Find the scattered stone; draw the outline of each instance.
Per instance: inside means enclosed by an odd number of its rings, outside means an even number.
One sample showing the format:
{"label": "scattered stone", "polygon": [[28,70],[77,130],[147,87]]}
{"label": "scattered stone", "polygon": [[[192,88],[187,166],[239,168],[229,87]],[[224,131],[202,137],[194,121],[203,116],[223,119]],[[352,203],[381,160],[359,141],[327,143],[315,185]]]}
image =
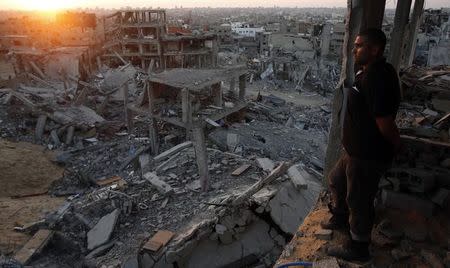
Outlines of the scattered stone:
{"label": "scattered stone", "polygon": [[101,218],[95,226],[87,233],[88,249],[90,250],[94,249],[108,242],[116,224],[121,210],[117,209],[112,212],[108,214]]}
{"label": "scattered stone", "polygon": [[320,229],[315,232],[315,237],[319,239],[324,240],[330,241],[332,239],[333,231],[328,229]]}
{"label": "scattered stone", "polygon": [[216,233],[220,235],[224,234],[228,229],[225,225],[220,224],[216,224],[215,229]]}
{"label": "scattered stone", "polygon": [[272,160],[271,160],[268,158],[259,158],[257,159],[256,160],[257,164],[265,171],[267,172],[271,172],[274,169],[275,165]]}
{"label": "scattered stone", "polygon": [[294,185],[294,187],[298,190],[307,188],[307,182],[305,176],[305,175],[309,175],[307,172],[302,169],[300,169],[295,166],[291,166],[288,170],[287,172],[289,177]]}
{"label": "scattered stone", "polygon": [[152,172],[147,172],[149,173],[144,174],[144,178],[148,181],[161,193],[165,195],[170,193],[173,192],[173,188],[168,184],[160,179],[156,174]]}

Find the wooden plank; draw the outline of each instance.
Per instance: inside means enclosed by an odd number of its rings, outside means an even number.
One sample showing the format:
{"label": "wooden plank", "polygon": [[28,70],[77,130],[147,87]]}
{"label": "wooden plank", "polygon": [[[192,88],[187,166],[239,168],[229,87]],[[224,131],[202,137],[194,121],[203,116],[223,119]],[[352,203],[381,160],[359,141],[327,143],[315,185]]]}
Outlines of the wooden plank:
{"label": "wooden plank", "polygon": [[249,164],[243,164],[245,165],[241,165],[240,167],[233,171],[231,175],[234,176],[239,176],[243,173],[249,168],[252,166]]}
{"label": "wooden plank", "polygon": [[143,249],[148,250],[153,252],[157,252],[160,248],[164,247],[173,237],[175,235],[173,232],[166,230],[160,230],[143,246]]}
{"label": "wooden plank", "polygon": [[22,248],[15,254],[14,259],[15,259],[21,263],[21,264],[26,265],[31,258],[36,254],[40,253],[49,241],[53,235],[53,231],[44,229],[41,229],[25,244],[23,248]]}
{"label": "wooden plank", "polygon": [[443,147],[450,148],[450,143],[437,141],[432,140],[424,138],[415,137],[406,135],[400,135],[401,139],[412,141],[420,142],[432,145],[437,146]]}
{"label": "wooden plank", "polygon": [[254,184],[250,187],[243,193],[232,201],[232,206],[236,206],[240,205],[260,190],[265,186],[269,184],[277,178],[285,173],[288,169],[291,164],[289,163],[283,162],[277,167],[266,177]]}
{"label": "wooden plank", "polygon": [[438,128],[442,127],[440,125],[444,123],[450,119],[450,113],[447,113],[447,114],[433,124],[433,126]]}
{"label": "wooden plank", "polygon": [[112,184],[121,180],[123,180],[121,176],[116,175],[109,178],[103,178],[95,181],[95,183],[99,186],[104,186]]}

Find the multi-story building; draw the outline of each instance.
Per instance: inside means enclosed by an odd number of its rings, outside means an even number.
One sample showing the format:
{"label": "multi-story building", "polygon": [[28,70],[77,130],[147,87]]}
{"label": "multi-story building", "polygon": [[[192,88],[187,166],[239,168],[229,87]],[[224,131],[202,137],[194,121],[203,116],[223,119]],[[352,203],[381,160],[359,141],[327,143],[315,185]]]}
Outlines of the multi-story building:
{"label": "multi-story building", "polygon": [[180,31],[173,33],[167,32],[166,14],[166,10],[134,10],[131,9],[119,11],[105,18],[105,34],[106,42],[104,47],[108,52],[103,56],[110,59],[118,58],[136,65],[140,64],[142,68],[174,68],[195,67],[199,68],[216,66],[217,62],[217,35],[209,33],[200,33],[196,34]]}

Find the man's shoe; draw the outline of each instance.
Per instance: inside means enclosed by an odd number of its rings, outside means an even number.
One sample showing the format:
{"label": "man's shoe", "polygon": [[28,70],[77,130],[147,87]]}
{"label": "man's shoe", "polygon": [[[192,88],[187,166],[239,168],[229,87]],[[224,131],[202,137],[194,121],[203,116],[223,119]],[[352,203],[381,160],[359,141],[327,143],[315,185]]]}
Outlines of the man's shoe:
{"label": "man's shoe", "polygon": [[319,225],[324,229],[336,230],[349,229],[349,225],[348,220],[344,217],[336,217],[334,214],[328,221],[319,223],[321,224]]}
{"label": "man's shoe", "polygon": [[327,254],[330,256],[336,257],[347,261],[353,261],[366,262],[370,260],[371,258],[368,248],[369,244],[368,242],[362,242],[354,241],[352,240],[349,244],[349,245],[340,246],[336,247],[331,247],[327,249]]}

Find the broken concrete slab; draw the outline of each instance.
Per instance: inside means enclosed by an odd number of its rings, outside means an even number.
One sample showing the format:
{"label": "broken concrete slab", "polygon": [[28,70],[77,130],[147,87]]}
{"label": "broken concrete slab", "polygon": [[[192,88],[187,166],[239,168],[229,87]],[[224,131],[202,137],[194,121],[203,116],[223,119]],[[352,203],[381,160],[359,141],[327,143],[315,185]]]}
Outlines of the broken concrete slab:
{"label": "broken concrete slab", "polygon": [[161,193],[165,195],[170,193],[173,192],[173,188],[168,184],[160,179],[154,172],[149,172],[145,174],[144,173],[144,178],[148,181]]}
{"label": "broken concrete slab", "polygon": [[270,214],[275,223],[285,232],[294,235],[299,225],[304,219],[316,202],[323,187],[318,182],[312,181],[308,181],[308,189],[302,189],[300,192],[292,187],[290,182],[284,182],[283,184],[277,193],[270,201],[268,207],[270,210]]}
{"label": "broken concrete slab", "polygon": [[270,172],[274,169],[275,165],[273,161],[268,158],[259,158],[257,159],[256,160],[257,164],[265,171]]}
{"label": "broken concrete slab", "polygon": [[88,255],[86,255],[85,259],[90,259],[98,257],[103,255],[117,243],[114,241],[109,243],[108,243],[98,247],[90,252]]}
{"label": "broken concrete slab", "polygon": [[190,141],[186,141],[186,142],[179,144],[164,152],[154,157],[154,161],[157,162],[163,161],[164,160],[177,153],[182,150],[191,146],[192,146],[193,143]]}
{"label": "broken concrete slab", "polygon": [[97,123],[105,122],[105,119],[99,115],[93,110],[85,106],[78,106],[72,107],[62,108],[55,111],[51,117],[55,121],[63,125],[72,124],[70,125],[89,126],[93,126]]}
{"label": "broken concrete slab", "polygon": [[253,255],[262,259],[262,254],[268,252],[276,246],[275,241],[270,237],[269,232],[271,227],[263,221],[257,221],[250,225],[246,231],[242,233],[239,241],[234,241],[230,244],[224,244],[219,241],[207,239],[201,241],[191,254],[178,262],[183,267],[189,268],[206,267],[225,267],[229,265],[228,267],[239,267],[234,262],[244,259],[245,257]]}
{"label": "broken concrete slab", "polygon": [[157,252],[160,248],[164,247],[174,236],[175,235],[173,232],[166,230],[160,230],[143,246],[143,249],[148,250],[153,252]]}
{"label": "broken concrete slab", "polygon": [[14,259],[20,262],[22,265],[26,265],[33,256],[41,252],[50,240],[53,235],[54,232],[50,230],[42,229],[41,229],[17,252],[14,256]]}
{"label": "broken concrete slab", "polygon": [[101,218],[95,226],[89,231],[87,235],[88,249],[92,250],[108,242],[110,238],[118,219],[121,211],[117,209],[112,212],[108,214]]}
{"label": "broken concrete slab", "polygon": [[291,166],[288,170],[287,172],[289,177],[294,185],[296,189],[300,190],[301,189],[306,189],[307,187],[307,182],[306,178],[310,176],[308,173],[301,168],[296,166]]}

